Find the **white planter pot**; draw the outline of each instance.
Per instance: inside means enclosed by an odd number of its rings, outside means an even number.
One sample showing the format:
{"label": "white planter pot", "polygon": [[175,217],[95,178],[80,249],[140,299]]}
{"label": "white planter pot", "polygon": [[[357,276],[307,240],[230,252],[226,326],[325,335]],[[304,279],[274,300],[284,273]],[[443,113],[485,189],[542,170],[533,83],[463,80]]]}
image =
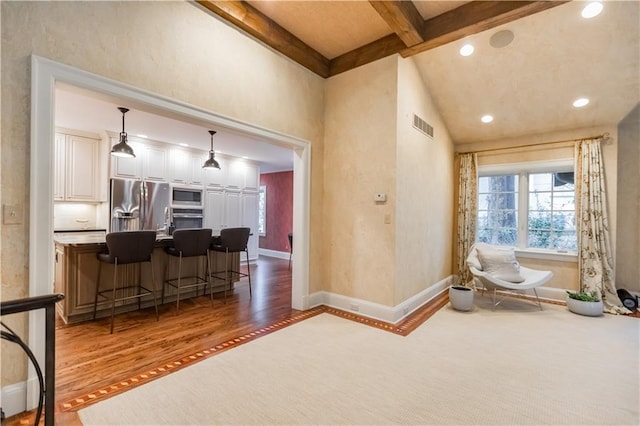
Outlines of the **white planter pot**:
{"label": "white planter pot", "polygon": [[573,299],[567,295],[566,300],[567,306],[570,311],[577,314],[581,315],[594,317],[598,316],[603,315],[603,304],[602,300],[595,302],[590,302]]}
{"label": "white planter pot", "polygon": [[449,299],[453,308],[460,311],[469,311],[472,309],[473,305],[474,292],[472,288],[468,287],[460,286],[451,286],[449,289]]}

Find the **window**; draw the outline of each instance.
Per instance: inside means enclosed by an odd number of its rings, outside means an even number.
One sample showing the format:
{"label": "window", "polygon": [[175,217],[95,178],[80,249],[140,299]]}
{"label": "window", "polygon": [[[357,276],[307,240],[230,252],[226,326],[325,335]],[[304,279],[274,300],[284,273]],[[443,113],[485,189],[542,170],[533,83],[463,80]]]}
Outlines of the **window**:
{"label": "window", "polygon": [[266,185],[261,185],[259,189],[258,208],[259,209],[258,216],[258,228],[259,236],[266,236]]}
{"label": "window", "polygon": [[575,225],[575,209],[574,172],[566,167],[552,171],[522,170],[506,174],[503,170],[499,173],[481,169],[478,184],[478,200],[477,241],[497,245],[513,246],[522,249],[538,249],[564,252],[577,250],[577,237]]}

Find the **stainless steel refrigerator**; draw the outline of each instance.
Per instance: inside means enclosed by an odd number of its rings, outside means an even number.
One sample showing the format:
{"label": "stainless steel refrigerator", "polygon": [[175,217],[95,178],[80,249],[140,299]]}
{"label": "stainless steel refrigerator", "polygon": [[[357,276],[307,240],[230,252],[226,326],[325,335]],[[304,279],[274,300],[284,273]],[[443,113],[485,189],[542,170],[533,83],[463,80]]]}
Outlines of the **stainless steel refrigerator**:
{"label": "stainless steel refrigerator", "polygon": [[111,222],[110,232],[141,230],[168,230],[170,223],[170,185],[166,183],[113,178],[110,184],[110,200]]}

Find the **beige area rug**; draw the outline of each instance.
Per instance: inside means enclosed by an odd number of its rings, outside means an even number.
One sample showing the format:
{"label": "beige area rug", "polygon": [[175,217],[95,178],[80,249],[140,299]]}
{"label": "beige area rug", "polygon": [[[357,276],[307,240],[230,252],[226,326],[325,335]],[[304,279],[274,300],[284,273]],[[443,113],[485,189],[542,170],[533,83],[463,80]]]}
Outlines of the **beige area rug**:
{"label": "beige area rug", "polygon": [[570,313],[562,306],[544,305],[544,312],[526,300],[507,300],[492,313],[486,294],[469,313],[457,312],[446,306],[407,337],[400,336],[325,313],[293,325],[81,410],[79,415],[84,425],[200,425],[223,424],[391,424],[626,425],[639,425],[639,342],[640,320],[623,316],[583,317]]}

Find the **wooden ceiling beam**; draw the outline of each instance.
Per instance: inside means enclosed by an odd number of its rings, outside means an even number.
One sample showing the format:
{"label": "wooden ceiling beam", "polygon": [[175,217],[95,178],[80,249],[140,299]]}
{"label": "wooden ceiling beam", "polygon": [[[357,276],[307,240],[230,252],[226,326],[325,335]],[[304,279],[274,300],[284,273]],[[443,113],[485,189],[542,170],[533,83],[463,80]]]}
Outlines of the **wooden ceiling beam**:
{"label": "wooden ceiling beam", "polygon": [[396,34],[384,37],[373,42],[332,59],[330,63],[330,76],[338,74],[396,53],[400,54],[404,57],[409,57],[445,44],[539,12],[569,2],[567,1],[472,1],[452,10],[425,21],[422,34],[423,42],[407,47]]}
{"label": "wooden ceiling beam", "polygon": [[329,76],[329,60],[258,10],[244,1],[196,0],[196,2],[208,10],[246,32],[267,45],[317,74],[325,78]]}
{"label": "wooden ceiling beam", "polygon": [[387,24],[404,43],[408,47],[418,44],[424,41],[422,34],[424,23],[425,22],[412,1],[400,1],[394,0],[390,1],[370,0],[369,2]]}
{"label": "wooden ceiling beam", "polygon": [[404,49],[399,53],[404,57],[409,57],[417,54],[466,37],[525,17],[562,4],[568,1],[473,1],[425,21],[423,34],[424,42]]}

